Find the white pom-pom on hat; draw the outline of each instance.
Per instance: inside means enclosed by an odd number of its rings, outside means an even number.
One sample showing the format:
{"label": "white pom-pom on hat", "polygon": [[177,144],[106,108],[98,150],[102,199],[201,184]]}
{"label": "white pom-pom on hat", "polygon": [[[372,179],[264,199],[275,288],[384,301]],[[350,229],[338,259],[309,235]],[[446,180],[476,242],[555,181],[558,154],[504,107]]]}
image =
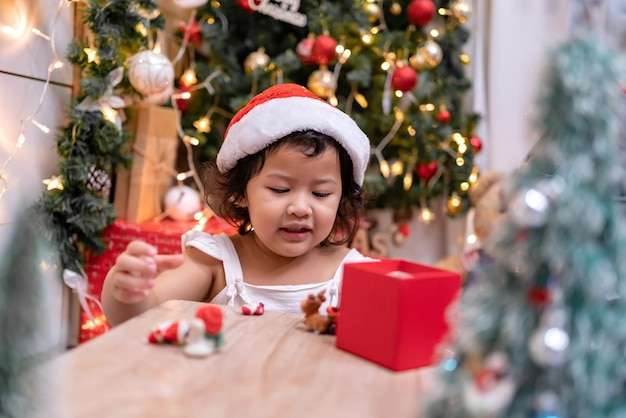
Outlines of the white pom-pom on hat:
{"label": "white pom-pom on hat", "polygon": [[276,141],[295,131],[313,130],[334,138],[348,153],[353,163],[353,176],[356,183],[362,186],[365,172],[370,156],[370,141],[353,119],[343,112],[319,98],[305,87],[296,84],[286,83],[272,86],[256,96],[233,117],[226,131],[225,137],[216,161],[218,168],[223,173],[233,168],[239,159],[256,153]]}

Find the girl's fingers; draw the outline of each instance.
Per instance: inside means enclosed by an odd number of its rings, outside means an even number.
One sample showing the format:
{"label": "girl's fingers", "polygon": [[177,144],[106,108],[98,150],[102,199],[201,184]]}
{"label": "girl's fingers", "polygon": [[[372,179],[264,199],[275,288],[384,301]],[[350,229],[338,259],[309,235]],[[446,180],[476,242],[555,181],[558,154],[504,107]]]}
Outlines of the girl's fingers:
{"label": "girl's fingers", "polygon": [[176,268],[182,265],[184,261],[184,256],[181,254],[174,255],[158,255],[154,258],[156,263],[157,269],[159,273],[171,269]]}
{"label": "girl's fingers", "polygon": [[135,303],[144,300],[147,296],[150,290],[154,285],[154,279],[150,278],[139,277],[134,275],[121,272],[117,272],[116,275],[115,285],[113,287],[113,293],[115,298],[125,303]]}

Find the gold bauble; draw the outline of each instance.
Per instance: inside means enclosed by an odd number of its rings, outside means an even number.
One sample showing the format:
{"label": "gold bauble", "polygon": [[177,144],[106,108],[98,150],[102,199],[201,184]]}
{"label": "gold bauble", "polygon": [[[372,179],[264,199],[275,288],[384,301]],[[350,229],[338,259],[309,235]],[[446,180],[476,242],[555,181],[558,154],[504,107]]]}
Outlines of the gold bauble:
{"label": "gold bauble", "polygon": [[378,3],[374,2],[367,1],[365,4],[364,9],[366,13],[368,16],[368,22],[373,23],[379,20],[381,13],[380,7],[379,7]]}
{"label": "gold bauble", "polygon": [[436,41],[429,39],[424,44],[419,50],[426,64],[429,68],[433,68],[437,66],[441,62],[443,55],[440,45]]}
{"label": "gold bauble", "polygon": [[337,86],[337,82],[332,72],[326,69],[321,69],[313,72],[309,77],[307,83],[308,88],[315,94],[319,97],[325,99],[333,95],[336,90]]}
{"label": "gold bauble", "polygon": [[472,11],[472,6],[469,0],[456,0],[451,4],[450,9],[453,16],[457,19],[459,23],[464,23],[470,18]]}
{"label": "gold bauble", "polygon": [[463,53],[459,54],[459,56],[462,66],[466,67],[470,62],[470,58],[467,54]]}
{"label": "gold bauble", "polygon": [[259,48],[258,50],[248,55],[244,61],[244,70],[247,74],[256,70],[256,69],[263,68],[267,67],[270,61],[270,57],[265,53],[264,48]]}
{"label": "gold bauble", "polygon": [[396,15],[397,16],[401,14],[402,12],[402,6],[397,2],[393,2],[390,7],[390,11],[392,15]]}
{"label": "gold bauble", "polygon": [[463,203],[461,198],[456,194],[452,194],[448,199],[446,207],[447,207],[447,210],[450,215],[455,216],[461,213],[463,209]]}
{"label": "gold bauble", "polygon": [[409,58],[409,63],[411,67],[417,71],[421,71],[425,70],[430,69],[419,49],[418,49],[417,53]]}

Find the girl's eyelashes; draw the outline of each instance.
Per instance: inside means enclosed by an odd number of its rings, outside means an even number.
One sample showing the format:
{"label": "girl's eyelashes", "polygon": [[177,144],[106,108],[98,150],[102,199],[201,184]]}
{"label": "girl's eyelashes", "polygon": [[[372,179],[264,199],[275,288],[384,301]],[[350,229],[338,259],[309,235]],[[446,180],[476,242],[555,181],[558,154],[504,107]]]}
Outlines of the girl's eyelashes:
{"label": "girl's eyelashes", "polygon": [[[286,193],[290,191],[290,189],[277,188],[269,187],[268,189],[275,193],[280,193],[278,194]],[[331,193],[325,192],[312,192],[313,195],[317,197],[324,198],[330,196]]]}

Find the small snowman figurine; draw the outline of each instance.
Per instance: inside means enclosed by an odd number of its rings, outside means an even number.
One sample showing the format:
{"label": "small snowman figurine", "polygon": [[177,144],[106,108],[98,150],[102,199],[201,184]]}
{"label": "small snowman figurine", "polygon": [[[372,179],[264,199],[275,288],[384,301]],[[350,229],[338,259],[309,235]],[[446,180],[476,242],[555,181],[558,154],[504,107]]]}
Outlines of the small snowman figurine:
{"label": "small snowman figurine", "polygon": [[195,317],[190,321],[189,328],[189,333],[183,350],[186,355],[192,357],[206,357],[219,349],[223,345],[224,341],[221,330],[222,329],[223,313],[219,306],[212,304],[207,304],[197,309]]}

